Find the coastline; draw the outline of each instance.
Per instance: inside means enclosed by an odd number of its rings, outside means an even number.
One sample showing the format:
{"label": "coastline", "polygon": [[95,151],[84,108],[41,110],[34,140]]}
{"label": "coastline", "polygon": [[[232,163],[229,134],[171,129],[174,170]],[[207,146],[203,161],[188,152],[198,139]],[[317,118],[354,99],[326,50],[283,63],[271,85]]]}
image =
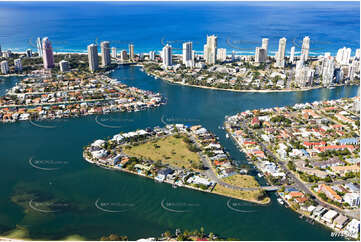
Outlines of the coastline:
{"label": "coastline", "polygon": [[[161,76],[156,75],[153,73],[149,73],[145,71],[144,70],[145,73],[150,75],[155,78],[158,79],[158,78],[171,84],[175,84],[177,85],[193,87],[207,89],[213,90],[228,91],[235,92],[256,93],[267,93],[288,92],[301,92],[324,88],[323,86],[312,87],[293,89],[287,89],[273,90],[269,89],[259,90],[252,89],[248,90],[242,89],[244,90],[231,89],[230,87],[229,89],[225,88],[210,87],[198,85],[194,85],[180,82],[176,82],[169,78],[159,77]],[[360,86],[356,84],[351,84],[347,85],[343,84],[335,84],[334,87],[345,86]],[[135,65],[137,66],[144,67],[142,66],[144,65],[140,64]]]}
{"label": "coastline", "polygon": [[[268,205],[271,203],[271,199],[269,198],[266,203],[253,200],[248,200],[239,198],[235,196],[226,195],[218,192],[216,192],[205,190],[191,186],[182,184],[184,185],[180,186],[177,185],[177,187],[182,187],[199,191],[207,193],[219,195],[225,197],[231,198],[243,201],[254,203],[260,205]],[[155,181],[153,177],[148,176],[122,168],[118,168],[110,166],[102,165],[96,162],[91,161],[85,154],[85,152],[83,152],[83,159],[87,161],[87,162],[102,168],[111,170],[120,171],[139,176],[147,178]],[[165,180],[161,183],[166,183],[171,185],[175,184],[169,181]]]}

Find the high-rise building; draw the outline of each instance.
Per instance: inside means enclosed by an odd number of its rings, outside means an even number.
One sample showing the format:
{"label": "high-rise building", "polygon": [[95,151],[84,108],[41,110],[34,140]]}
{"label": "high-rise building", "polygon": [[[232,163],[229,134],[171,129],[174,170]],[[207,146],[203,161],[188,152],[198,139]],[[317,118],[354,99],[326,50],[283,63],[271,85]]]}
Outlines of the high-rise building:
{"label": "high-rise building", "polygon": [[120,57],[121,61],[125,61],[128,60],[128,55],[126,50],[122,50],[120,54]]}
{"label": "high-rise building", "polygon": [[63,72],[68,72],[70,69],[69,62],[65,60],[63,60],[59,62],[60,71]]}
{"label": "high-rise building", "polygon": [[295,53],[295,48],[293,45],[291,48],[290,59],[290,61],[293,65],[294,61]]}
{"label": "high-rise building", "polygon": [[155,59],[155,51],[150,51],[149,54],[149,60],[154,61]]}
{"label": "high-rise building", "polygon": [[258,63],[262,63],[266,62],[267,55],[266,53],[266,49],[258,47],[256,47],[255,54],[255,62]]}
{"label": "high-rise building", "polygon": [[224,48],[220,48],[218,49],[217,50],[217,60],[221,62],[222,62],[226,61],[226,57],[227,57],[226,53],[226,49]]}
{"label": "high-rise building", "polygon": [[284,37],[279,40],[279,45],[278,52],[276,54],[276,66],[279,67],[283,68],[285,65],[285,55],[286,43],[287,39]]}
{"label": "high-rise building", "polygon": [[236,59],[235,52],[233,49],[232,52],[231,59],[233,63]]}
{"label": "high-rise building", "polygon": [[354,80],[356,72],[360,72],[360,62],[357,60],[353,60],[351,65],[348,68],[348,73],[347,77],[352,81]]}
{"label": "high-rise building", "polygon": [[331,53],[329,52],[325,52],[324,57],[325,58],[327,58],[331,56]]}
{"label": "high-rise building", "polygon": [[344,73],[342,69],[339,68],[335,70],[335,82],[337,83],[341,83],[341,81],[342,81],[344,77]]}
{"label": "high-rise building", "polygon": [[112,52],[112,58],[116,58],[117,56],[117,51],[116,47],[113,47],[111,48]]}
{"label": "high-rise building", "polygon": [[5,60],[0,63],[0,67],[2,74],[8,74],[9,72],[9,66],[7,61]]}
{"label": "high-rise building", "polygon": [[47,36],[42,40],[43,59],[43,64],[45,69],[50,69],[54,67],[54,59],[52,46],[50,41]]}
{"label": "high-rise building", "polygon": [[185,66],[188,67],[192,67],[194,66],[194,62],[192,56],[192,42],[186,42],[184,43],[183,44],[182,57],[182,61]]}
{"label": "high-rise building", "polygon": [[302,55],[304,56],[304,60],[307,61],[309,56],[310,42],[310,38],[311,37],[308,36],[304,37],[302,45],[301,54]]}
{"label": "high-rise building", "polygon": [[267,38],[263,38],[262,41],[262,48],[265,49],[266,55],[266,59],[268,55],[268,47],[269,39]]}
{"label": "high-rise building", "polygon": [[211,64],[211,65],[216,63],[217,51],[217,36],[213,35],[209,36],[207,36],[207,43],[204,47],[204,58],[207,64]]}
{"label": "high-rise building", "polygon": [[322,83],[326,86],[330,85],[332,83],[334,75],[335,64],[334,63],[334,59],[332,56],[328,56],[330,57],[324,58],[322,68]]}
{"label": "high-rise building", "polygon": [[[355,56],[356,59],[360,60],[360,49],[356,49]],[[1,46],[0,48],[0,54],[1,52]]]}
{"label": "high-rise building", "polygon": [[[312,68],[304,66],[300,66],[299,68],[296,68],[296,71],[295,80],[299,87],[304,87],[308,85],[312,85],[313,83],[314,76],[315,72]],[[301,62],[302,61],[298,61],[297,63]]]}
{"label": "high-rise building", "polygon": [[1,44],[0,47],[0,56],[2,56]]}
{"label": "high-rise building", "polygon": [[344,47],[340,49],[339,49],[337,53],[336,58],[337,63],[341,64],[342,65],[348,65],[351,57],[351,48],[348,48]]}
{"label": "high-rise building", "polygon": [[134,45],[133,44],[129,44],[129,58],[132,60],[134,60]]}
{"label": "high-rise building", "polygon": [[27,49],[26,52],[26,56],[28,57],[32,57],[32,50],[31,49]]}
{"label": "high-rise building", "polygon": [[89,68],[92,73],[98,69],[98,54],[97,45],[93,44],[89,44],[87,48],[88,50],[88,54]]}
{"label": "high-rise building", "polygon": [[101,42],[101,55],[102,63],[103,67],[109,66],[111,62],[110,53],[110,45],[109,41],[105,41]]}
{"label": "high-rise building", "polygon": [[19,59],[15,59],[14,62],[15,69],[17,72],[21,72],[22,70],[22,63],[20,57]]}
{"label": "high-rise building", "polygon": [[165,67],[172,66],[172,47],[169,45],[167,44],[163,47],[162,52],[163,64]]}
{"label": "high-rise building", "polygon": [[39,56],[42,57],[43,55],[43,49],[41,39],[39,36],[37,39],[37,48]]}

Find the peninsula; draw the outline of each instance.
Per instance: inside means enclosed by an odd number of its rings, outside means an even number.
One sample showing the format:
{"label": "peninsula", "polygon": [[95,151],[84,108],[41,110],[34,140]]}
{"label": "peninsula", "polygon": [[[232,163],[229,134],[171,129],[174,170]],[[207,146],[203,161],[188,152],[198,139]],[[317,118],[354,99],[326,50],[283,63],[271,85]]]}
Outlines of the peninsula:
{"label": "peninsula", "polygon": [[102,167],[114,169],[134,174],[153,179],[158,182],[165,182],[173,185],[173,187],[184,187],[197,190],[261,204],[266,204],[270,202],[263,189],[253,177],[246,174],[248,172],[234,166],[229,156],[223,149],[219,143],[217,137],[200,125],[188,127],[182,124],[176,124],[174,125],[168,125],[163,128],[158,127],[143,129],[132,132],[117,134],[110,140],[97,140],[84,148],[83,156],[86,161]]}

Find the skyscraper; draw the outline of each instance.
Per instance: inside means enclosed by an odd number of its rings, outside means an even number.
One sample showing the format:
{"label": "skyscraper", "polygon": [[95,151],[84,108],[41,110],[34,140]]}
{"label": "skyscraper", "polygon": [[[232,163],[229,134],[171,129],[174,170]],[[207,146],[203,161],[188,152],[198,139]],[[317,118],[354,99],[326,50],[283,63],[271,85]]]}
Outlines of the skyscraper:
{"label": "skyscraper", "polygon": [[334,74],[335,65],[334,64],[334,59],[332,56],[328,56],[330,57],[324,58],[323,62],[322,71],[322,81],[323,85],[327,86],[331,84],[333,80]]}
{"label": "skyscraper", "polygon": [[120,54],[120,57],[121,61],[125,61],[128,60],[128,55],[126,51],[127,50],[122,50]]}
{"label": "skyscraper", "polygon": [[89,44],[87,50],[88,48],[88,54],[89,68],[92,73],[98,69],[98,54],[97,45],[93,44]]}
{"label": "skyscraper", "polygon": [[339,49],[337,53],[336,58],[337,63],[341,64],[342,65],[348,65],[350,60],[351,54],[351,48],[348,48],[344,47],[340,49]]}
{"label": "skyscraper", "polygon": [[27,49],[26,52],[26,56],[28,57],[32,57],[32,50],[31,49]]}
{"label": "skyscraper", "polygon": [[301,54],[302,55],[304,56],[304,60],[307,61],[309,56],[310,42],[310,38],[311,37],[308,36],[304,37],[302,45]]}
{"label": "skyscraper", "polygon": [[108,41],[105,41],[101,42],[101,55],[102,63],[103,67],[109,66],[111,62],[110,55],[110,43]]}
{"label": "skyscraper", "polygon": [[63,72],[68,72],[70,70],[69,63],[68,61],[64,60],[63,60],[59,62],[60,71]]}
{"label": "skyscraper", "polygon": [[37,39],[37,48],[39,56],[42,57],[43,55],[43,51],[41,39],[39,36]]}
{"label": "skyscraper", "polygon": [[184,43],[183,44],[182,58],[183,64],[187,67],[193,67],[194,63],[192,56],[192,42],[186,42]]}
{"label": "skyscraper", "polygon": [[117,56],[117,51],[116,47],[112,47],[111,51],[112,49],[112,58],[116,58]]}
{"label": "skyscraper", "polygon": [[21,72],[22,70],[22,65],[20,57],[19,59],[15,59],[14,62],[15,69],[17,72]]}
{"label": "skyscraper", "polygon": [[9,73],[9,69],[8,62],[5,60],[0,63],[0,67],[2,74],[7,74]]}
{"label": "skyscraper", "polygon": [[217,51],[217,60],[221,62],[227,61],[226,60],[226,56],[227,57],[226,53],[226,49],[224,48],[218,48]]}
{"label": "skyscraper", "polygon": [[217,36],[213,35],[209,36],[207,36],[207,43],[204,47],[204,57],[207,64],[211,64],[211,65],[216,63],[217,51]]}
{"label": "skyscraper", "polygon": [[262,41],[262,48],[265,49],[266,55],[266,59],[268,55],[268,47],[269,39],[267,38],[263,38]]}
{"label": "skyscraper", "polygon": [[167,44],[163,47],[162,52],[163,64],[165,67],[172,66],[172,47],[169,45]]}
{"label": "skyscraper", "polygon": [[134,58],[134,45],[133,44],[129,44],[129,57],[132,61]]}
{"label": "skyscraper", "polygon": [[[356,49],[355,53],[355,57],[356,59],[360,60],[360,49]],[[1,52],[1,46],[0,48],[0,54]]]}
{"label": "skyscraper", "polygon": [[262,63],[266,62],[266,57],[267,57],[266,53],[266,49],[258,47],[256,47],[255,54],[255,62],[258,63]]}
{"label": "skyscraper", "polygon": [[151,61],[155,60],[155,52],[154,51],[150,51],[149,54],[149,60],[153,60]]}
{"label": "skyscraper", "polygon": [[54,66],[54,59],[52,46],[50,41],[47,36],[42,40],[43,59],[44,68],[47,69],[53,68]]}
{"label": "skyscraper", "polygon": [[285,56],[286,42],[288,40],[284,37],[279,40],[279,45],[278,52],[276,54],[276,67],[281,67],[282,69],[285,65]]}
{"label": "skyscraper", "polygon": [[293,65],[294,61],[295,52],[295,48],[293,45],[291,48],[290,59],[290,61]]}

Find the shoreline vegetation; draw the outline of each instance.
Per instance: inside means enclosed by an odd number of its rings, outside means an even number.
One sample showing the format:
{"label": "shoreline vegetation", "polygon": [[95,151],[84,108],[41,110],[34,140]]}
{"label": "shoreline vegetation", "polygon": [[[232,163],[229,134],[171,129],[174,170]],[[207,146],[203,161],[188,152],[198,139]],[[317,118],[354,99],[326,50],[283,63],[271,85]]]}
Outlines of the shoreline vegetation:
{"label": "shoreline vegetation", "polygon": [[[240,90],[229,88],[207,87],[209,86],[194,85],[175,81],[170,78],[161,77],[160,75],[157,75],[153,73],[149,73],[149,74],[157,79],[158,78],[171,84],[174,84],[184,86],[207,89],[213,90],[228,91],[236,92],[257,93],[263,93],[284,92],[300,92],[313,90],[322,88],[326,88],[322,86],[310,87],[301,88],[287,89],[272,90],[270,89],[260,90],[252,89],[248,90],[244,89],[245,90]],[[334,84],[333,87],[348,86],[359,86],[359,84]],[[141,66],[143,65],[138,65]]]}
{"label": "shoreline vegetation", "polygon": [[[231,163],[227,154],[224,153],[215,136],[201,126],[193,126],[189,128],[183,125],[178,124],[176,125],[168,125],[164,128],[155,127],[153,130],[148,129],[116,135],[109,141],[99,140],[84,148],[83,157],[88,162],[107,169],[117,170],[144,177],[160,182],[171,184],[174,188],[178,187],[182,187],[215,194],[262,205],[266,205],[270,203],[270,199],[252,176],[239,174],[239,172]],[[209,174],[214,170],[219,174]],[[204,167],[209,164],[214,167]],[[161,149],[166,147],[167,151]],[[169,154],[169,147],[172,148]],[[198,162],[195,156],[198,156]]]}

